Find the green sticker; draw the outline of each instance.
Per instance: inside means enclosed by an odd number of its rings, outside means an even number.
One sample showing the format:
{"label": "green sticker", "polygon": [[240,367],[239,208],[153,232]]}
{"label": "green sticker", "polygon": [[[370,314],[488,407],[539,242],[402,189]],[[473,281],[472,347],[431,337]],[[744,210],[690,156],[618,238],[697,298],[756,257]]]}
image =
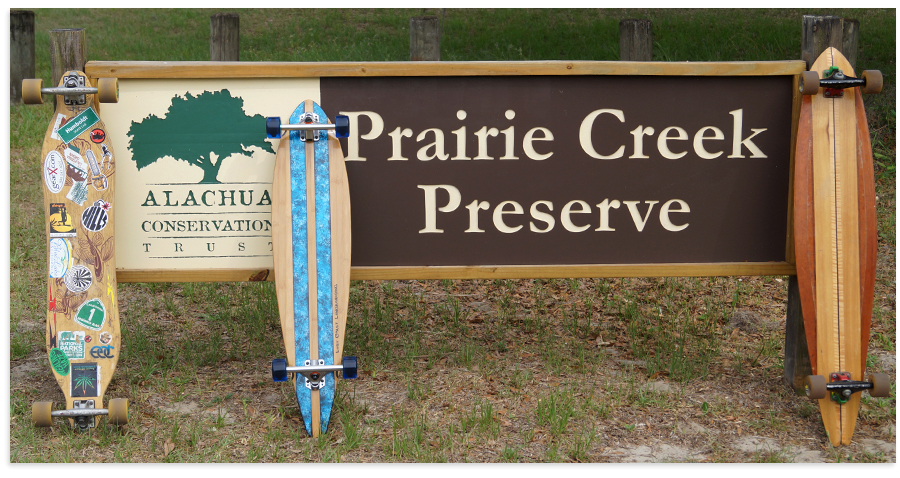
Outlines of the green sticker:
{"label": "green sticker", "polygon": [[70,120],[57,131],[58,134],[65,143],[69,143],[90,128],[99,121],[99,118],[92,108],[88,108]]}
{"label": "green sticker", "polygon": [[68,375],[70,371],[70,364],[69,359],[63,351],[57,348],[52,348],[49,353],[49,357],[52,367],[57,374],[64,376]]}
{"label": "green sticker", "polygon": [[76,323],[92,330],[99,331],[102,327],[105,321],[106,313],[103,303],[98,299],[94,298],[83,303],[79,308],[74,318]]}

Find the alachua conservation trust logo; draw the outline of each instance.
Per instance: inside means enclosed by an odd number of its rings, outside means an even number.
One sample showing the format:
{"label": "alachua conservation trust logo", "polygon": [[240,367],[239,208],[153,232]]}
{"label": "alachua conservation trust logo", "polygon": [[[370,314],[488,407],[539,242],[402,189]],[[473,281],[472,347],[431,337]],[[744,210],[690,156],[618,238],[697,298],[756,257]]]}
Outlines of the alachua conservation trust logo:
{"label": "alachua conservation trust logo", "polygon": [[132,158],[140,170],[167,156],[200,168],[203,172],[201,183],[220,183],[217,177],[223,161],[234,155],[252,156],[252,148],[259,148],[274,154],[271,144],[265,141],[265,118],[261,115],[247,116],[243,110],[244,100],[239,97],[233,97],[227,89],[217,91],[206,91],[196,96],[186,93],[184,97],[175,95],[165,115],[161,118],[151,115],[138,122],[132,122],[128,135],[131,139],[128,147],[133,153]]}

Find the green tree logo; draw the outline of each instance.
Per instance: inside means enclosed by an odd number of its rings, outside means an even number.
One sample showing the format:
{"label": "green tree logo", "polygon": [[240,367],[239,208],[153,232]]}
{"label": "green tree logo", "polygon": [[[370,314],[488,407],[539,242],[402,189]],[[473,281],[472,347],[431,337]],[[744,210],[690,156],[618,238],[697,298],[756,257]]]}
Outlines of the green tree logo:
{"label": "green tree logo", "polygon": [[81,375],[75,379],[75,388],[80,387],[82,388],[82,397],[86,392],[87,387],[94,387],[94,380],[91,376]]}
{"label": "green tree logo", "polygon": [[217,177],[223,161],[233,155],[251,156],[253,146],[274,153],[271,145],[265,141],[265,118],[261,115],[247,116],[243,110],[244,100],[239,97],[233,97],[227,89],[217,91],[206,91],[197,96],[186,93],[184,97],[175,95],[163,119],[151,114],[139,122],[132,122],[128,135],[131,139],[128,146],[139,170],[166,156],[200,167],[205,173],[200,183],[220,183]]}

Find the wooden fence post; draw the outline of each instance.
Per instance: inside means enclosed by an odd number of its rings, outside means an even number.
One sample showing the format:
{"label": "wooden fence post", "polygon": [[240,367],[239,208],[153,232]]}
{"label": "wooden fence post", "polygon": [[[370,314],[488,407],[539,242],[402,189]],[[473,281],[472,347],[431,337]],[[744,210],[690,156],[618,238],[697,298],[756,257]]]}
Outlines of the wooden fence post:
{"label": "wooden fence post", "polygon": [[620,61],[652,61],[653,44],[652,21],[645,19],[626,19],[619,22]]}
{"label": "wooden fence post", "polygon": [[22,98],[21,94],[22,80],[35,77],[35,17],[33,11],[25,10],[10,10],[10,103],[20,103]]}
{"label": "wooden fence post", "polygon": [[422,17],[412,17],[410,20],[410,61],[440,61],[440,19],[436,16],[426,16]]}
{"label": "wooden fence post", "polygon": [[239,52],[240,48],[239,35],[239,15],[232,13],[218,13],[210,16],[210,55],[211,61],[239,61]]}
{"label": "wooden fence post", "polygon": [[[56,87],[63,74],[69,70],[76,70],[83,71],[86,61],[86,52],[85,29],[55,29],[50,31],[50,49],[51,71],[50,85],[44,86]],[[54,107],[59,96],[53,95]]]}
{"label": "wooden fence post", "polygon": [[831,16],[823,16],[803,15],[802,20],[801,59],[806,62],[807,68],[813,64],[818,57],[826,48],[831,47],[838,48],[855,70],[857,60],[859,40],[859,21]]}

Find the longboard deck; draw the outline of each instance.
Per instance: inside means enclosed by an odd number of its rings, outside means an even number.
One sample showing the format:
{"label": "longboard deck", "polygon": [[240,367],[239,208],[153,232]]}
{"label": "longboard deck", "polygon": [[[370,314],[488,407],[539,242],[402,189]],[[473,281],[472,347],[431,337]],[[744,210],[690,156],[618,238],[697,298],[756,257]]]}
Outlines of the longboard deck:
{"label": "longboard deck", "polygon": [[[47,218],[45,228],[47,240],[48,275],[46,343],[50,362],[55,378],[66,398],[66,409],[72,409],[76,400],[95,400],[94,408],[104,408],[103,399],[118,362],[121,340],[117,298],[114,227],[115,178],[115,159],[110,142],[106,140],[106,127],[100,118],[96,95],[87,94],[85,104],[67,106],[62,96],[58,97],[56,110],[44,140],[41,157],[42,165],[44,208]],[[81,71],[73,73],[86,77]]]}
{"label": "longboard deck", "polygon": [[[327,366],[341,363],[349,297],[350,271],[350,203],[347,176],[339,141],[331,134],[316,142],[301,142],[299,132],[291,131],[278,145],[273,184],[273,247],[276,289],[288,366],[303,365],[305,361],[322,359]],[[330,374],[321,390],[308,390],[303,376],[295,376],[294,381],[298,403],[308,435],[315,437],[327,431],[335,390],[335,378]],[[296,125],[305,111],[318,114],[321,122],[327,122],[327,115],[314,101],[307,100],[295,109],[290,122]]]}
{"label": "longboard deck", "polygon": [[[795,246],[803,316],[813,373],[827,377],[836,372],[850,372],[852,380],[863,380],[868,344],[874,290],[875,258],[877,244],[874,190],[874,175],[869,135],[859,88],[847,88],[841,98],[825,98],[822,93],[802,98],[797,145],[794,194],[795,220]],[[852,395],[848,403],[841,405],[828,397],[818,400],[824,424],[832,445],[850,444],[858,415],[860,397],[858,393]],[[809,71],[823,72],[834,65],[849,76],[855,76],[848,61],[835,49],[829,47],[811,67]]]}

